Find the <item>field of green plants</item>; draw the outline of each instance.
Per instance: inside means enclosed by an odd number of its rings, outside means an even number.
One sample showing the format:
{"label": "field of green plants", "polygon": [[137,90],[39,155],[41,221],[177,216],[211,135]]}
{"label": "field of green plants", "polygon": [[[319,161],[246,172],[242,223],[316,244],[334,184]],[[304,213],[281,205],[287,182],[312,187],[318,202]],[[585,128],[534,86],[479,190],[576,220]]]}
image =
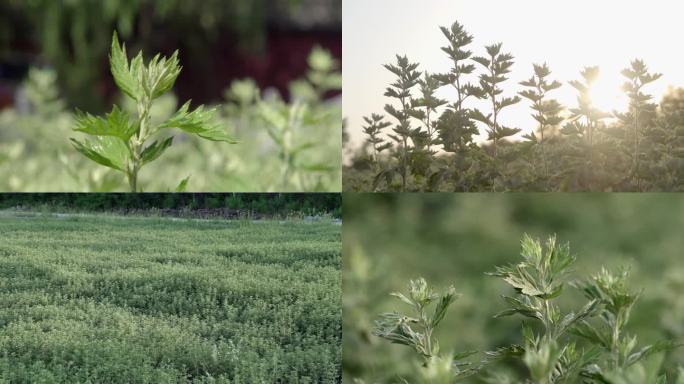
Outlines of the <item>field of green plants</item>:
{"label": "field of green plants", "polygon": [[25,215],[3,211],[0,220],[0,383],[340,383],[341,306],[340,267],[341,227],[329,220],[315,222],[293,221],[225,221],[157,219],[108,216]]}
{"label": "field of green plants", "polygon": [[345,195],[343,293],[343,374],[345,383],[569,383],[636,384],[681,383],[684,378],[684,308],[681,298],[684,293],[684,267],[681,258],[684,199],[676,195],[649,194],[571,195],[564,194],[366,195]]}
{"label": "field of green plants", "polygon": [[[472,46],[473,37],[461,23],[440,27],[444,38],[441,49],[452,65],[447,72],[437,73],[406,56],[396,55],[396,61],[384,65],[395,79],[386,89],[387,102],[383,113],[374,113],[364,118],[365,126],[352,128],[362,130],[367,138],[363,147],[350,150],[352,157],[344,172],[344,191],[491,191],[682,191],[684,184],[684,89],[673,88],[659,100],[655,100],[648,88],[662,77],[639,58],[625,64],[623,90],[629,102],[613,111],[603,111],[593,103],[590,92],[600,73],[598,65],[579,68],[576,79],[557,79],[546,63],[535,64],[529,71],[529,79],[514,85],[509,78],[516,59],[500,42],[483,47]],[[523,127],[513,126],[506,118],[511,106],[524,103],[536,123],[530,134],[519,135]],[[564,86],[571,86],[577,94],[576,105],[560,105],[553,92]],[[447,89],[456,95],[448,99],[441,98],[437,91]]]}

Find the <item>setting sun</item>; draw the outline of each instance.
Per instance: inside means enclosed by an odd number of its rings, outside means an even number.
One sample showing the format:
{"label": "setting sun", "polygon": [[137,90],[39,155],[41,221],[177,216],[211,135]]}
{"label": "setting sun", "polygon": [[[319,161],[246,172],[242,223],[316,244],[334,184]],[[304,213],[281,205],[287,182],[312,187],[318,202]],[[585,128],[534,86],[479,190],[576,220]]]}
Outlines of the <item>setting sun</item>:
{"label": "setting sun", "polygon": [[405,191],[657,191],[679,189],[680,174],[684,175],[684,140],[680,139],[684,98],[684,59],[671,48],[679,45],[677,26],[684,11],[684,3],[654,0],[646,6],[642,0],[609,1],[580,0],[550,4],[537,0],[470,2],[463,0],[436,0],[420,3],[408,0],[377,0],[372,2],[350,1],[343,7],[344,19],[354,21],[343,32],[343,110],[348,137],[344,164],[355,172],[346,174],[343,184],[348,190]]}
{"label": "setting sun", "polygon": [[616,76],[610,76],[600,75],[596,82],[591,89],[589,94],[593,105],[597,108],[604,112],[623,111],[627,108],[628,103],[628,99],[625,94],[621,89],[624,80]]}

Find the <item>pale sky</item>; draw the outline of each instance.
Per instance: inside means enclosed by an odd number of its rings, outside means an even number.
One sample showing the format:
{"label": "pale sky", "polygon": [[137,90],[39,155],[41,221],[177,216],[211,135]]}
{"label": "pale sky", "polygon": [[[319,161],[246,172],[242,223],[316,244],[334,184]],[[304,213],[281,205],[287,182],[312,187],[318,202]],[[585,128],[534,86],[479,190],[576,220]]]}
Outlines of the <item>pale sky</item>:
{"label": "pale sky", "polygon": [[[575,0],[571,1],[527,0],[343,0],[343,114],[348,120],[349,131],[353,145],[361,144],[366,136],[362,133],[363,117],[372,113],[384,113],[383,106],[389,101],[383,95],[385,88],[395,77],[381,66],[395,61],[395,54],[407,55],[411,61],[420,63],[419,71],[447,72],[451,62],[439,48],[447,44],[438,26],[449,26],[457,19],[475,39],[468,48],[476,55],[486,56],[484,45],[503,42],[503,51],[514,54],[515,61],[509,81],[503,83],[504,96],[512,96],[524,88],[517,83],[532,77],[532,63],[547,62],[552,72],[550,79],[560,80],[564,87],[550,94],[567,107],[576,105],[576,91],[566,82],[580,78],[580,71],[586,66],[600,65],[601,75],[594,92],[596,106],[611,110],[622,110],[625,99],[620,89],[623,79],[619,72],[635,58],[643,58],[650,71],[662,73],[663,77],[644,90],[659,97],[671,85],[684,87],[684,45],[681,40],[684,29],[684,0]],[[521,128],[527,133],[535,128],[535,122],[530,115],[529,102],[524,101],[503,111],[499,119],[504,125]],[[452,101],[454,94],[445,86],[438,95]],[[482,104],[483,111],[488,113],[487,104]]]}

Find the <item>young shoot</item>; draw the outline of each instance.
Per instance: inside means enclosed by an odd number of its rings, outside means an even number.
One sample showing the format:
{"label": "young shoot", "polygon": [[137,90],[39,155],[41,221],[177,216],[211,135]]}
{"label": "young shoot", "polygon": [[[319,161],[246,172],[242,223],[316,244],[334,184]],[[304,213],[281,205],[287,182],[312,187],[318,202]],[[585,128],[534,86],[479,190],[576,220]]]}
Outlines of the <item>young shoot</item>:
{"label": "young shoot", "polygon": [[382,314],[376,322],[374,334],[391,342],[407,346],[416,352],[422,362],[422,367],[429,371],[439,371],[445,368],[449,371],[453,381],[475,373],[473,369],[463,368],[469,364],[459,361],[475,352],[467,352],[457,355],[449,354],[445,356],[440,355],[439,345],[434,336],[434,331],[444,318],[449,307],[457,297],[454,287],[451,286],[441,293],[437,293],[429,286],[423,278],[409,281],[409,296],[396,292],[391,294],[411,307],[411,314],[405,314],[394,312]]}
{"label": "young shoot", "polygon": [[[132,116],[115,105],[111,112],[101,117],[78,111],[75,118],[75,126],[73,130],[93,136],[91,140],[70,139],[75,149],[96,163],[123,173],[127,179],[131,193],[144,190],[139,183],[139,173],[144,166],[158,159],[173,143],[173,137],[165,134],[169,129],[176,128],[204,139],[232,143],[237,143],[227,135],[224,127],[214,121],[215,109],[205,109],[202,105],[190,112],[190,101],[186,102],[171,118],[158,125],[152,125],[151,112],[153,102],[172,88],[181,71],[177,51],[169,58],[156,55],[145,65],[142,51],[129,63],[124,44],[120,46],[116,32],[113,33],[110,57],[110,69],[116,84],[124,94],[137,102],[137,116]],[[180,186],[188,182],[186,178]]]}
{"label": "young shoot", "polygon": [[310,161],[303,156],[307,150],[315,148],[316,143],[309,141],[299,142],[298,135],[304,126],[317,123],[320,116],[314,115],[308,105],[300,102],[295,102],[289,105],[279,100],[265,102],[260,100],[257,105],[259,116],[265,121],[268,134],[277,146],[281,163],[281,183],[283,190],[303,190],[305,181],[304,173],[328,172],[333,169],[332,165],[323,163],[315,163]]}
{"label": "young shoot", "polygon": [[511,306],[494,317],[520,315],[541,324],[541,329],[537,334],[527,325],[523,323],[523,333],[524,345],[510,347],[493,354],[494,358],[503,353],[522,359],[534,383],[543,384],[574,382],[593,352],[578,351],[573,343],[566,341],[566,335],[576,324],[596,314],[599,302],[594,298],[576,312],[570,312],[564,315],[555,301],[562,293],[571,267],[576,259],[570,252],[568,244],[558,246],[555,236],[548,239],[544,246],[540,241],[525,235],[522,241],[521,255],[523,259],[519,264],[503,267],[497,267],[495,272],[489,275],[500,277],[516,290],[517,296],[503,296],[504,300]]}
{"label": "young shoot", "polygon": [[620,270],[614,274],[603,268],[600,272],[587,281],[579,284],[588,299],[599,302],[602,306],[599,317],[601,321],[597,326],[585,320],[575,329],[575,333],[600,347],[607,353],[600,363],[592,365],[587,374],[591,377],[613,383],[611,377],[627,375],[629,367],[653,354],[671,349],[676,345],[670,341],[663,341],[635,350],[637,343],[636,336],[629,335],[625,329],[630,317],[634,305],[640,296],[640,292],[633,292],[628,287],[629,270],[625,269]]}

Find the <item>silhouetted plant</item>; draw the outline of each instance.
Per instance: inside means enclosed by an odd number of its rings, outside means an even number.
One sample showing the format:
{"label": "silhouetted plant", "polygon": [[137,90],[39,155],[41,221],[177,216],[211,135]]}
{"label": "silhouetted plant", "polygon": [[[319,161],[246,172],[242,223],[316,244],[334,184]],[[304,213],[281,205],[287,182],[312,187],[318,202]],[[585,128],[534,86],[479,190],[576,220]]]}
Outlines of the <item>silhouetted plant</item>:
{"label": "silhouetted plant", "polygon": [[392,147],[392,143],[387,142],[382,138],[380,137],[382,130],[392,125],[391,123],[384,121],[384,116],[377,114],[373,114],[368,117],[363,117],[367,125],[363,127],[365,135],[368,135],[368,142],[372,145],[373,151],[372,163],[376,174],[380,173],[380,163],[379,156],[383,151]]}
{"label": "silhouetted plant", "polygon": [[629,178],[630,177],[637,192],[642,190],[641,161],[644,156],[640,144],[643,139],[644,131],[651,125],[656,114],[656,104],[649,102],[653,97],[642,92],[643,87],[659,79],[663,75],[648,73],[647,67],[643,61],[638,59],[631,62],[631,67],[623,70],[622,74],[628,81],[623,85],[623,89],[627,94],[629,98],[629,107],[627,112],[616,114],[624,126],[631,131],[633,139],[632,152],[631,150],[632,164]]}
{"label": "silhouetted plant", "polygon": [[560,131],[574,139],[569,143],[575,148],[571,148],[572,158],[571,168],[575,171],[575,176],[585,183],[587,189],[591,190],[595,188],[596,181],[594,177],[594,173],[596,162],[596,139],[598,130],[603,127],[602,121],[611,115],[595,107],[591,98],[591,90],[600,73],[598,67],[587,67],[581,72],[582,80],[573,80],[568,83],[578,91],[577,108],[570,108],[571,116],[568,123]]}
{"label": "silhouetted plant", "polygon": [[[412,63],[404,56],[397,56],[397,64],[384,66],[398,77],[385,92],[385,96],[397,100],[400,106],[386,105],[386,112],[398,121],[389,137],[396,144],[384,170],[375,169],[372,190],[383,191],[378,185],[384,180],[387,190],[457,191],[528,190],[564,191],[684,190],[684,124],[678,116],[684,114],[684,105],[664,98],[660,110],[642,89],[661,76],[649,72],[642,60],[635,60],[623,73],[629,81],[624,88],[630,100],[626,113],[601,111],[592,100],[592,90],[599,76],[599,67],[585,67],[581,72],[581,79],[568,82],[578,92],[577,105],[566,109],[548,94],[561,87],[561,82],[550,79],[551,70],[547,64],[536,64],[531,79],[519,83],[526,88],[515,92],[520,96],[506,96],[504,87],[514,63],[513,54],[502,52],[502,43],[486,46],[487,56],[473,56],[468,47],[474,39],[460,23],[456,22],[450,27],[440,27],[448,42],[442,49],[450,59],[450,70],[444,73],[417,72],[418,63]],[[515,136],[522,130],[502,124],[502,113],[520,101],[522,97],[529,100],[537,126],[520,141]],[[351,161],[344,175],[344,188],[348,190],[368,190],[367,176],[355,180],[358,171],[365,172],[364,161]],[[478,110],[468,105],[468,100],[483,99],[492,107]],[[454,100],[443,100],[438,93],[440,86],[455,91]],[[478,133],[487,133],[486,141],[477,143]],[[392,183],[398,175],[401,180],[400,188]],[[411,126],[413,118],[421,121],[418,127]],[[479,80],[477,86],[468,81],[477,76]],[[358,153],[363,160],[365,148]],[[374,144],[369,141],[366,148]]]}
{"label": "silhouetted plant", "polygon": [[411,152],[414,147],[412,137],[416,132],[420,132],[420,128],[413,128],[410,121],[412,109],[411,104],[412,97],[411,90],[418,84],[420,77],[420,73],[416,71],[418,64],[409,62],[408,57],[396,55],[396,65],[388,64],[383,66],[396,76],[396,80],[386,89],[385,96],[398,100],[400,104],[400,110],[389,104],[385,105],[385,111],[396,119],[398,123],[392,128],[393,133],[388,136],[398,144],[393,155],[397,160],[398,164],[396,170],[388,170],[375,178],[382,177],[391,182],[395,172],[401,177],[401,191],[406,191],[408,174],[411,166]]}
{"label": "silhouetted plant", "polygon": [[521,82],[520,84],[531,89],[519,92],[520,96],[529,100],[532,102],[532,108],[534,112],[533,117],[539,124],[538,129],[539,137],[533,133],[528,134],[524,136],[528,140],[539,147],[541,160],[543,168],[543,178],[547,191],[550,187],[549,184],[550,178],[549,167],[546,150],[548,135],[545,137],[548,128],[559,125],[563,120],[560,114],[563,108],[557,100],[547,98],[548,93],[561,87],[561,83],[557,81],[550,81],[547,79],[551,72],[546,63],[540,65],[534,64],[534,74],[529,80]]}
{"label": "silhouetted plant", "polygon": [[448,41],[448,45],[441,48],[451,59],[452,65],[448,73],[436,74],[435,78],[444,86],[452,87],[456,92],[456,100],[448,106],[438,119],[436,126],[440,142],[443,146],[444,151],[454,154],[452,163],[447,167],[434,174],[432,184],[437,185],[448,175],[458,191],[468,189],[466,178],[467,167],[466,160],[466,154],[473,145],[473,136],[478,134],[477,126],[470,116],[471,110],[465,107],[464,103],[471,97],[479,98],[483,97],[482,89],[468,82],[466,77],[472,75],[477,67],[471,61],[472,52],[465,48],[472,43],[473,37],[465,31],[464,27],[456,21],[450,28],[440,27],[441,31]]}

